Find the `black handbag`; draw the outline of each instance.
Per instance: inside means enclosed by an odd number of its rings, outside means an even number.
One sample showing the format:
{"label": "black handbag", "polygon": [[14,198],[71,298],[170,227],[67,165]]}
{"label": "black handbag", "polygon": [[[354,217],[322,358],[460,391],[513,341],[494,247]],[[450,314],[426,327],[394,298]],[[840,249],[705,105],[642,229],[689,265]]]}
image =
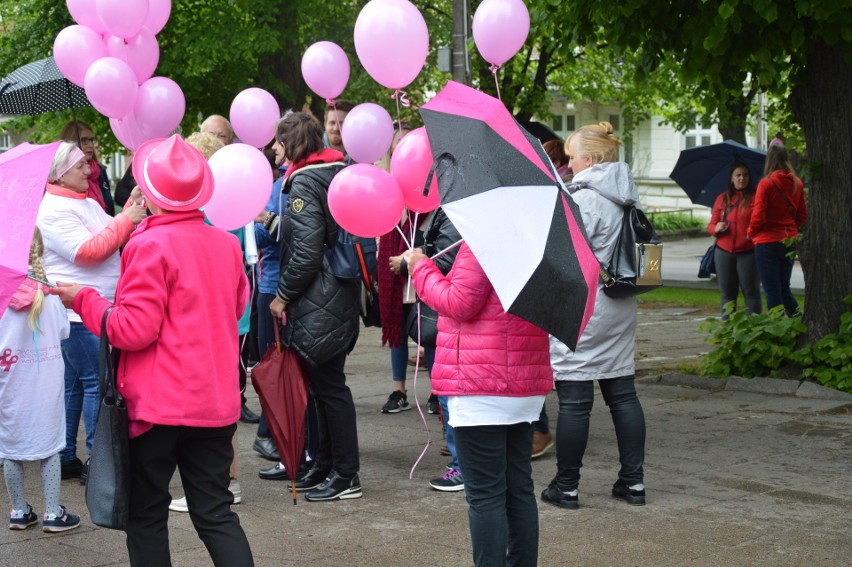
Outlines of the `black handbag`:
{"label": "black handbag", "polygon": [[375,265],[375,246],[369,255],[365,256],[363,245],[359,242],[354,245],[359,265],[360,263],[362,280],[360,306],[360,312],[361,318],[365,327],[381,327],[379,304],[378,284],[375,270],[370,271],[370,264],[368,260],[370,257]]}
{"label": "black handbag", "polygon": [[422,301],[418,299],[416,303],[411,306],[408,312],[405,326],[408,336],[424,348],[435,348],[437,339],[437,321],[438,313]]}
{"label": "black handbag", "polygon": [[716,243],[714,242],[707,250],[700,260],[698,275],[697,277],[705,279],[710,278],[712,274],[716,274],[715,257]]}
{"label": "black handbag", "polygon": [[603,291],[608,296],[614,298],[625,298],[648,292],[662,285],[661,271],[662,243],[644,212],[632,205],[624,207],[622,226],[608,266],[601,266],[600,274],[604,285]]}
{"label": "black handbag", "polygon": [[95,525],[123,531],[126,527],[129,515],[130,485],[130,465],[127,408],[124,400],[116,386],[115,368],[119,353],[118,349],[110,349],[106,323],[110,309],[103,315],[100,342],[99,377],[102,399],[94,436],[86,484],[85,497],[91,520]]}

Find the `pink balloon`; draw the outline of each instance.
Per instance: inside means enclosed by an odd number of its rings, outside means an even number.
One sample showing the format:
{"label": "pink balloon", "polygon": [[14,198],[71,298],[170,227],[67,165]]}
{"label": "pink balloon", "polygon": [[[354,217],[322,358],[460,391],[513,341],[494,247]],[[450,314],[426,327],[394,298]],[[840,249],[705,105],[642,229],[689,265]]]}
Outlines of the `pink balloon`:
{"label": "pink balloon", "polygon": [[278,104],[272,95],[264,89],[254,87],[243,90],[234,98],[230,110],[230,122],[237,137],[243,142],[257,148],[265,147],[274,137],[276,124],[281,115]]}
{"label": "pink balloon", "polygon": [[522,0],[483,0],[475,12],[472,28],[474,38],[477,48],[484,59],[494,65],[502,65],[511,58],[521,49],[527,38],[530,26],[530,16],[527,8]]}
{"label": "pink balloon", "polygon": [[354,40],[357,54],[363,66],[374,80],[388,88],[399,89],[408,85],[416,78],[425,63],[429,46],[429,36],[425,21],[419,10],[409,0],[372,0],[366,4],[359,14],[354,29]]}
{"label": "pink balloon", "polygon": [[440,205],[440,201],[436,174],[432,179],[427,197],[423,195],[425,184],[433,164],[433,157],[428,137],[424,126],[411,131],[401,139],[394,150],[390,163],[390,172],[399,184],[406,207],[413,211],[420,213],[425,213],[433,210]]}
{"label": "pink balloon", "polygon": [[237,143],[228,145],[214,153],[209,162],[214,177],[215,187],[212,197],[203,209],[212,224],[225,230],[234,230],[244,226],[251,221],[263,210],[271,195],[273,179],[269,162],[261,151],[246,144]]}
{"label": "pink balloon", "polygon": [[150,30],[153,34],[157,34],[163,29],[169,18],[172,5],[171,0],[149,0],[149,7],[147,17],[145,20],[144,27]]}
{"label": "pink balloon", "polygon": [[164,77],[152,77],[139,86],[133,110],[133,114],[141,132],[146,140],[151,138],[168,137],[177,127],[183,118],[185,111],[185,97],[179,85],[171,79]]}
{"label": "pink balloon", "polygon": [[61,30],[55,39],[53,49],[54,58],[58,68],[66,78],[78,86],[83,87],[86,73],[90,65],[97,60],[107,55],[107,49],[100,35],[90,28],[80,25],[72,25]]}
{"label": "pink balloon", "polygon": [[355,164],[342,170],[333,178],[328,191],[328,203],[331,214],[340,225],[354,235],[367,238],[379,236],[392,230],[401,219],[404,207],[402,195],[397,183],[391,175],[382,169],[372,164]]}
{"label": "pink balloon", "polygon": [[131,151],[135,151],[141,144],[149,139],[141,131],[137,123],[134,115],[131,113],[122,118],[109,118],[109,123],[114,134],[121,144]]}
{"label": "pink balloon", "polygon": [[101,21],[108,32],[120,38],[131,38],[137,35],[144,24],[148,14],[149,0],[96,0],[96,9]]}
{"label": "pink balloon", "polygon": [[348,155],[355,161],[361,163],[374,163],[383,157],[390,147],[394,132],[392,119],[387,111],[379,105],[372,103],[365,103],[356,106],[348,113],[343,123],[341,133],[344,147]]}
{"label": "pink balloon", "polygon": [[106,29],[98,14],[96,7],[96,0],[66,0],[66,4],[69,12],[75,22],[83,26],[87,26],[99,34],[105,33]]}
{"label": "pink balloon", "polygon": [[118,58],[127,63],[135,73],[138,83],[142,84],[152,76],[158,64],[160,52],[156,37],[147,28],[142,28],[137,35],[129,39],[125,39],[115,36],[110,36],[107,41],[107,48],[109,56]]}
{"label": "pink balloon", "polygon": [[301,63],[301,71],[306,84],[319,96],[325,99],[332,99],[338,97],[346,87],[350,74],[350,67],[347,55],[337,44],[327,41],[320,41],[312,45],[305,51]]}
{"label": "pink balloon", "polygon": [[86,94],[93,107],[103,115],[113,118],[120,118],[125,116],[133,110],[138,88],[135,75],[127,63],[113,57],[102,57],[90,65],[84,80],[84,86]]}

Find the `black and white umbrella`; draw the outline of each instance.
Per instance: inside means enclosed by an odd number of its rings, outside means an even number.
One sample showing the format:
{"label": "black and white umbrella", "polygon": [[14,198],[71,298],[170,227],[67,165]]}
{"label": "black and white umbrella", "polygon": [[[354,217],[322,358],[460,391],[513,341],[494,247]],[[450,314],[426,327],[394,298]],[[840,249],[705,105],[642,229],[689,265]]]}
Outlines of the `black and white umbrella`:
{"label": "black and white umbrella", "polygon": [[518,124],[500,101],[481,92],[450,81],[441,92],[421,108],[435,163],[441,205],[486,272],[505,310],[531,322],[574,349],[594,307],[600,266],[589,245],[579,211],[562,184],[540,142]]}
{"label": "black and white umbrella", "polygon": [[13,115],[37,115],[45,112],[91,106],[84,89],[70,82],[59,70],[52,56],[29,63],[15,70],[0,81],[0,114]]}

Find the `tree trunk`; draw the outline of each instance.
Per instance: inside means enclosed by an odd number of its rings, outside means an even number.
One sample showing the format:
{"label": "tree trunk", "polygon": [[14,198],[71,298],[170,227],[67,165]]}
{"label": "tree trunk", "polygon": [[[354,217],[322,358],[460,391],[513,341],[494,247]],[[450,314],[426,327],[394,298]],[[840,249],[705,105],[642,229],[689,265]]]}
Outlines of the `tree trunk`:
{"label": "tree trunk", "polygon": [[744,94],[742,96],[730,101],[726,108],[720,108],[718,114],[718,128],[724,140],[732,140],[747,146],[746,137],[746,126],[752,97]]}
{"label": "tree trunk", "polygon": [[852,226],[849,201],[852,196],[852,129],[852,107],[849,103],[849,96],[852,91],[852,67],[845,61],[842,49],[818,41],[808,55],[803,80],[793,89],[791,103],[795,117],[802,127],[806,139],[811,181],[808,190],[809,215],[800,250],[807,295],[803,319],[808,329],[808,342],[813,343],[825,335],[838,331],[841,313],[850,309],[841,302],[843,298],[852,293],[852,255],[849,250],[852,239]]}

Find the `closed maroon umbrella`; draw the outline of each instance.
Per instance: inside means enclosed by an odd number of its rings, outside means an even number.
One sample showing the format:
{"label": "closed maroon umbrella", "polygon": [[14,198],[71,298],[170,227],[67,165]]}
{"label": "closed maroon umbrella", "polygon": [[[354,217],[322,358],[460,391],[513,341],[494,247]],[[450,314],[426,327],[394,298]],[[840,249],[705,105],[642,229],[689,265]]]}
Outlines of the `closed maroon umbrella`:
{"label": "closed maroon umbrella", "polygon": [[302,370],[301,360],[296,352],[281,346],[279,329],[277,321],[274,326],[275,336],[275,344],[268,349],[261,361],[252,371],[252,382],[260,400],[261,406],[287,474],[290,481],[294,506],[297,501],[295,482],[305,443],[305,418],[308,396],[308,382]]}

